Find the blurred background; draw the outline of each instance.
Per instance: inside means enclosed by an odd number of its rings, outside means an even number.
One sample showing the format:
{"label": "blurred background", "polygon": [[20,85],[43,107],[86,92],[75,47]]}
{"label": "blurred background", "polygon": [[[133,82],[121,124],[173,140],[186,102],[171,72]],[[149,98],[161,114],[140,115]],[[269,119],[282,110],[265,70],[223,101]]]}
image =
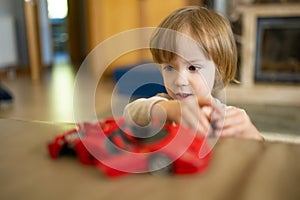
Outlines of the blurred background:
{"label": "blurred background", "polygon": [[[300,0],[174,0],[170,1],[152,0],[8,0],[0,0],[0,86],[12,97],[10,101],[0,100],[0,117],[4,118],[64,122],[73,122],[73,88],[77,70],[88,54],[99,44],[110,37],[123,31],[144,27],[155,27],[167,15],[174,10],[186,5],[201,5],[217,11],[229,19],[234,31],[239,52],[239,61],[237,77],[241,84],[230,84],[226,90],[227,103],[245,108],[260,131],[267,133],[278,134],[285,137],[296,136],[300,133],[300,67]],[[100,117],[105,117],[109,115],[111,94],[116,82],[114,74],[121,69],[127,69],[140,63],[151,62],[150,52],[146,49],[130,52],[120,57],[110,64],[100,81],[96,96],[96,109]]]}

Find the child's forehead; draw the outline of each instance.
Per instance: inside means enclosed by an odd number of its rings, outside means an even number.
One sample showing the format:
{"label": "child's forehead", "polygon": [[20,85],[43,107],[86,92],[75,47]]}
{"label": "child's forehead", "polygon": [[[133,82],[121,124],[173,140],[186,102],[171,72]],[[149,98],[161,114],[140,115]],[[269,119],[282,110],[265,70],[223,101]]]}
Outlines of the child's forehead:
{"label": "child's forehead", "polygon": [[185,39],[183,40],[178,42],[177,45],[175,54],[185,59],[186,60],[206,60],[206,55],[203,50],[202,46],[197,42],[193,40],[185,40]]}
{"label": "child's forehead", "polygon": [[185,60],[192,61],[206,60],[208,59],[207,54],[204,50],[203,45],[192,37],[191,35],[187,34],[182,34],[178,36],[176,43],[176,50],[175,54],[185,59]]}
{"label": "child's forehead", "polygon": [[181,30],[176,32],[175,40],[170,39],[170,40],[165,42],[175,43],[174,44],[169,46],[167,44],[165,50],[170,51],[177,55],[186,59],[187,60],[204,59],[206,58],[205,53],[203,49],[203,46],[191,33],[189,29],[183,29]]}
{"label": "child's forehead", "polygon": [[181,30],[175,31],[177,30],[164,29],[162,28],[157,30],[157,34],[153,38],[151,45],[153,56],[155,61],[159,63],[165,63],[170,61],[176,55],[190,61],[199,60],[206,60],[211,58],[206,49],[201,42],[201,39],[198,38],[188,26],[184,26]]}

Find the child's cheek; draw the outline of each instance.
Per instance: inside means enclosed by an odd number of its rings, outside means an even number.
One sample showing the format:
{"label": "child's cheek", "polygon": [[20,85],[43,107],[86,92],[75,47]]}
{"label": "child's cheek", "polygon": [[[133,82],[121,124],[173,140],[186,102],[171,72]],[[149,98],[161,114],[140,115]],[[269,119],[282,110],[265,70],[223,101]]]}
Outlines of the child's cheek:
{"label": "child's cheek", "polygon": [[207,67],[203,70],[201,74],[207,85],[207,86],[209,89],[211,91],[214,85],[215,79],[215,66],[213,62],[208,62],[208,67]]}

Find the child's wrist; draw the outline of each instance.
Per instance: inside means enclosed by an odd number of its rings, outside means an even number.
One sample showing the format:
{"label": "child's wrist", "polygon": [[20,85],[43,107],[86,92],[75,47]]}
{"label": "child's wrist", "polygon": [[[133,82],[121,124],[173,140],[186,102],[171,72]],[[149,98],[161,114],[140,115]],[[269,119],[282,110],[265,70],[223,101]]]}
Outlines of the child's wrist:
{"label": "child's wrist", "polygon": [[167,121],[167,115],[166,108],[167,110],[166,106],[167,107],[165,103],[163,103],[167,101],[158,101],[158,102],[154,104],[151,110],[151,116],[152,122],[163,124]]}

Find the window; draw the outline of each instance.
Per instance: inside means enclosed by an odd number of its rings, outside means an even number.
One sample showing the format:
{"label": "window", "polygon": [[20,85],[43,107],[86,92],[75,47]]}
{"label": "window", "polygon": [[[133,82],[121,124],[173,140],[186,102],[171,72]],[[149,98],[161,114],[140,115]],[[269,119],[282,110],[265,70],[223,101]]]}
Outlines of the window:
{"label": "window", "polygon": [[48,4],[48,15],[50,19],[62,19],[66,17],[68,13],[68,5],[67,0],[47,0]]}

